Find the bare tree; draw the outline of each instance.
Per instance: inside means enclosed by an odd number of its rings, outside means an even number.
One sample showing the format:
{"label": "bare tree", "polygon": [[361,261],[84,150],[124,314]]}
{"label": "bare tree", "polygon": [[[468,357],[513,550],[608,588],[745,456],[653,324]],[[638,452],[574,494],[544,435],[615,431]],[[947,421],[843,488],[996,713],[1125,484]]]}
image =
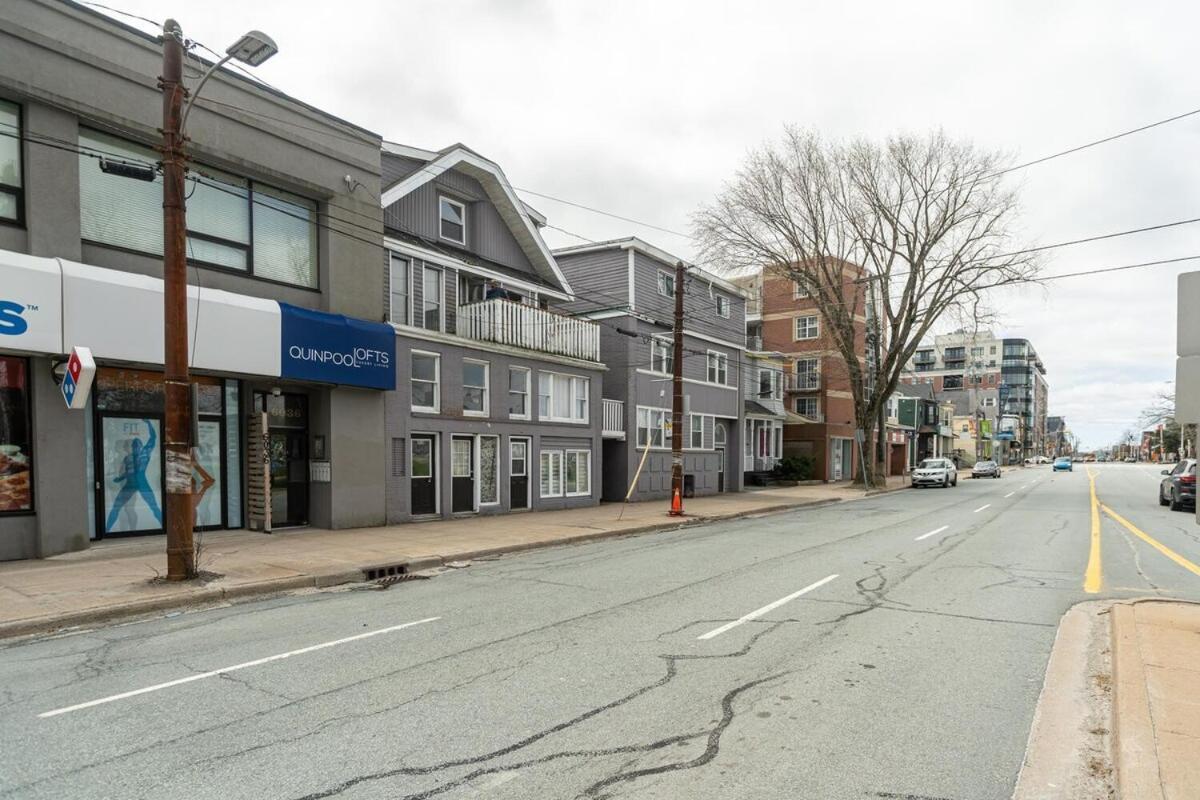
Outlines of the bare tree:
{"label": "bare tree", "polygon": [[730,270],[757,268],[793,280],[810,295],[821,318],[822,334],[845,363],[853,395],[856,427],[866,433],[867,458],[862,459],[858,478],[869,485],[881,482],[884,453],[876,448],[876,420],[915,351],[940,318],[957,318],[960,327],[977,330],[995,319],[985,300],[989,289],[1035,280],[1039,265],[1033,253],[1013,249],[1012,240],[1018,214],[1017,194],[1001,180],[1006,157],[949,138],[940,131],[923,137],[897,136],[882,142],[831,143],[810,132],[789,128],[781,142],[752,152],[714,201],[695,212],[693,223],[706,260]]}

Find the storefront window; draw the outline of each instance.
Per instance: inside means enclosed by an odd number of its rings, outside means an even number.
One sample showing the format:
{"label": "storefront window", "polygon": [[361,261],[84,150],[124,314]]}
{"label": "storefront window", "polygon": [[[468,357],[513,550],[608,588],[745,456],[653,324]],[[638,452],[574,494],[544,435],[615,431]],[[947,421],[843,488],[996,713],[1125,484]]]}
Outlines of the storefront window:
{"label": "storefront window", "polygon": [[29,394],[28,361],[20,358],[0,356],[0,512],[32,512],[32,445]]}
{"label": "storefront window", "polygon": [[225,385],[225,403],[227,495],[227,526],[231,528],[240,528],[242,524],[241,463],[241,444],[239,402],[239,383],[234,380],[226,380]]}

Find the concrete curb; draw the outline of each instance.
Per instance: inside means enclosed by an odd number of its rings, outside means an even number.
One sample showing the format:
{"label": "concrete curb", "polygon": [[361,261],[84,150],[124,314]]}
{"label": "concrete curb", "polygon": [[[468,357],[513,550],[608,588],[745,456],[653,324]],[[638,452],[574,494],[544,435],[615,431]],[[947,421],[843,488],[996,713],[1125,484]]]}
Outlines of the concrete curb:
{"label": "concrete curb", "polygon": [[[722,514],[689,517],[616,530],[607,530],[476,550],[441,554],[398,562],[365,565],[353,570],[340,569],[222,587],[201,588],[179,594],[117,603],[105,606],[0,623],[0,640],[58,631],[62,629],[137,617],[165,611],[225,602],[235,603],[262,599],[303,589],[323,588],[365,580],[367,570],[381,566],[397,566],[409,573],[443,566],[448,562],[483,558],[491,556],[656,532],[662,532],[752,516],[773,514],[800,509],[817,509],[845,501],[841,497],[808,502],[784,503]],[[896,491],[899,487],[877,492]]]}
{"label": "concrete curb", "polygon": [[1114,604],[1111,617],[1111,639],[1113,674],[1113,747],[1117,787],[1124,800],[1164,800],[1158,764],[1158,756],[1143,663],[1138,645],[1133,602]]}

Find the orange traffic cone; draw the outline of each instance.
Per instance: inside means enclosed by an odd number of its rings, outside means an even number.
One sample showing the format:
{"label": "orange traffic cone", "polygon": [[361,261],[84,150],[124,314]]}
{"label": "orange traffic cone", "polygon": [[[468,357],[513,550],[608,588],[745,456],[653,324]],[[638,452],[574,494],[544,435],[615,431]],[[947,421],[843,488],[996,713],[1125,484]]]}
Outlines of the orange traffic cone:
{"label": "orange traffic cone", "polygon": [[676,516],[683,516],[683,510],[681,496],[679,489],[675,488],[673,492],[669,515]]}

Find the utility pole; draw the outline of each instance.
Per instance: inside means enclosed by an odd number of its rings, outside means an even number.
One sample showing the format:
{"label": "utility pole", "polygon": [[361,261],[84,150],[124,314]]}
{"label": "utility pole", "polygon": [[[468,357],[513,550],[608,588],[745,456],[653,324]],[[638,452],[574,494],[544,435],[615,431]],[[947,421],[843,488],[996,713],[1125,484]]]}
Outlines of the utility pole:
{"label": "utility pole", "polygon": [[677,261],[675,273],[675,308],[673,333],[674,337],[672,423],[672,482],[670,516],[683,516],[682,498],[683,494],[683,449],[684,403],[683,380],[684,337],[683,333],[684,319],[684,291],[685,269],[683,261]]}
{"label": "utility pole", "polygon": [[163,72],[159,83],[163,96],[162,142],[164,242],[164,438],[166,490],[164,515],[167,543],[167,580],[180,581],[195,577],[196,569],[193,545],[193,527],[190,386],[188,359],[186,276],[186,217],[184,183],[186,158],[181,120],[186,89],[182,82],[183,45],[181,28],[176,21],[168,18],[163,27]]}

